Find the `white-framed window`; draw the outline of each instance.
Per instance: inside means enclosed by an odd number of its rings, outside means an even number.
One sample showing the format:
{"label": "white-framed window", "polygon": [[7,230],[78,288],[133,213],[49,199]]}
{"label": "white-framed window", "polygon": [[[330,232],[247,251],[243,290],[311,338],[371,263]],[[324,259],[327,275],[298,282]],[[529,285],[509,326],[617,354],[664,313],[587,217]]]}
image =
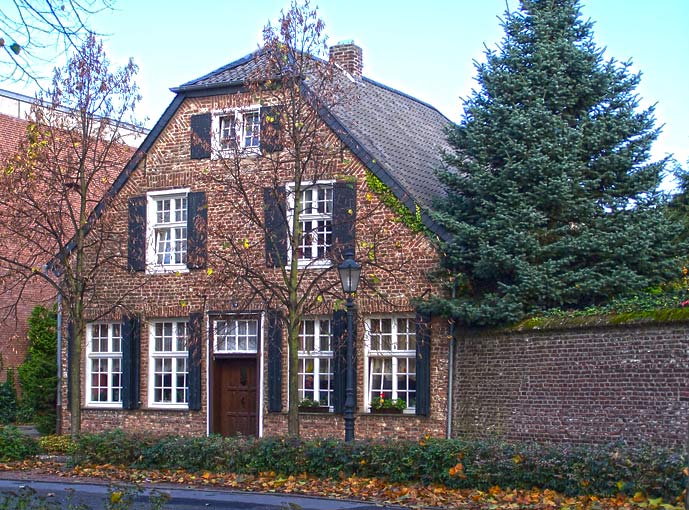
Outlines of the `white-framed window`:
{"label": "white-framed window", "polygon": [[151,323],[149,332],[150,344],[149,379],[149,407],[182,408],[188,408],[188,350],[187,346],[188,324],[187,320],[165,320]]}
{"label": "white-framed window", "polygon": [[122,403],[122,325],[118,323],[93,323],[87,325],[86,373],[86,405],[113,407],[121,407]]}
{"label": "white-framed window", "polygon": [[260,106],[252,106],[244,109],[238,109],[216,112],[213,117],[213,133],[215,133],[215,140],[214,147],[217,152],[221,153],[239,149],[247,151],[257,151],[260,147],[260,131],[261,127]]}
{"label": "white-framed window", "polygon": [[324,406],[333,406],[333,355],[331,323],[330,318],[309,318],[302,320],[300,326],[298,359],[299,357],[299,371],[298,376],[299,396],[300,400],[307,399],[321,402]]}
{"label": "white-framed window", "polygon": [[[331,263],[328,257],[333,241],[333,181],[320,181],[311,183],[302,183],[300,190],[300,216],[299,220],[300,232],[298,239],[299,263],[300,267],[328,267]],[[294,184],[288,184],[286,188],[289,208],[288,213],[290,221],[290,228],[293,232],[293,213],[296,201]]]}
{"label": "white-framed window", "polygon": [[365,368],[366,386],[366,409],[373,399],[381,396],[385,399],[403,399],[407,405],[407,410],[414,410],[416,403],[416,329],[414,317],[399,316],[370,317],[365,321],[366,327],[365,347],[366,353],[366,364]]}
{"label": "white-framed window", "polygon": [[175,190],[150,192],[147,195],[147,272],[174,272],[187,270],[187,246],[188,188]]}
{"label": "white-framed window", "polygon": [[248,353],[252,354],[258,352],[258,321],[255,319],[234,318],[230,319],[221,319],[215,320],[213,325],[214,341],[214,353]]}

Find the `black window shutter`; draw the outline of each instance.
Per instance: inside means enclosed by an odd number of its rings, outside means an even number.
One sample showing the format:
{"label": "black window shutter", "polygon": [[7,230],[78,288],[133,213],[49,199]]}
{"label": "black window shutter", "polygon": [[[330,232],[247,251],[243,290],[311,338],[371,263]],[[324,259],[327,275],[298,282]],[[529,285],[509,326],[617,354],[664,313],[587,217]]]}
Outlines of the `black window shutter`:
{"label": "black window shutter", "polygon": [[188,398],[188,405],[190,410],[197,411],[201,409],[201,367],[202,325],[203,313],[191,313],[189,318],[188,339],[188,353],[189,357],[188,362],[188,389],[189,393]]}
{"label": "black window shutter", "polygon": [[344,405],[346,397],[346,369],[347,365],[346,354],[347,328],[347,319],[345,310],[335,310],[333,313],[332,331],[333,370],[334,377],[333,384],[333,405],[335,413],[342,413],[344,410]]}
{"label": "black window shutter", "polygon": [[193,115],[191,117],[191,159],[205,159],[211,157],[211,124],[212,118],[210,113],[203,113],[205,114]]}
{"label": "black window shutter", "polygon": [[333,186],[333,246],[335,250],[333,254],[337,260],[341,257],[342,251],[346,248],[350,248],[355,249],[356,196],[356,183],[352,182],[336,182]]}
{"label": "black window shutter", "polygon": [[282,408],[281,396],[282,392],[282,316],[278,311],[272,310],[267,312],[268,326],[268,384],[268,412],[280,412]]}
{"label": "black window shutter", "polygon": [[131,271],[141,271],[145,270],[146,260],[146,196],[137,196],[129,199],[128,208],[128,269]]}
{"label": "black window shutter", "polygon": [[430,377],[431,365],[430,360],[431,354],[430,339],[430,316],[423,314],[417,314],[416,319],[416,414],[426,416],[430,415]]}
{"label": "black window shutter", "polygon": [[264,214],[266,263],[267,267],[280,267],[287,264],[287,241],[288,235],[286,219],[286,193],[284,185],[277,188],[264,188]]}
{"label": "black window shutter", "polygon": [[269,153],[276,152],[282,150],[281,135],[282,124],[281,120],[282,108],[275,106],[261,107],[260,114],[260,119],[261,123],[260,130],[260,143],[262,151]]}
{"label": "black window shutter", "polygon": [[69,321],[67,325],[66,337],[67,345],[67,404],[68,408],[71,408],[72,393],[71,389],[72,369],[72,363],[74,359],[73,350],[75,349],[74,342],[74,326],[72,321]]}
{"label": "black window shutter", "polygon": [[189,192],[187,198],[188,211],[187,218],[187,267],[190,269],[205,269],[207,265],[207,207],[206,194],[203,192]]}
{"label": "black window shutter", "polygon": [[122,328],[122,409],[139,409],[140,371],[140,326],[139,319],[135,317],[124,317]]}

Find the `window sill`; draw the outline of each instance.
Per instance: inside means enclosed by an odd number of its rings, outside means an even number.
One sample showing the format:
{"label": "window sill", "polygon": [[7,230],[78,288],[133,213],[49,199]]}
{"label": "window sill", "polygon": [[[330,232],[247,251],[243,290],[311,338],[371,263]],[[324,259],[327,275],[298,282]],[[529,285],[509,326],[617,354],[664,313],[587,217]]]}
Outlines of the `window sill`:
{"label": "window sill", "polygon": [[185,265],[174,265],[166,266],[154,265],[150,265],[146,267],[146,274],[152,275],[157,274],[184,274],[190,272],[189,268]]}
{"label": "window sill", "polygon": [[189,409],[188,404],[161,404],[158,403],[154,404],[149,404],[148,409],[158,411],[188,411]]}
{"label": "window sill", "polygon": [[331,260],[319,259],[300,259],[298,262],[298,269],[325,269],[329,268],[333,266],[333,262]]}
{"label": "window sill", "polygon": [[233,149],[218,149],[212,153],[211,159],[216,160],[231,159],[239,157],[258,157],[262,155],[261,147],[244,147],[245,148]]}
{"label": "window sill", "polygon": [[86,409],[106,409],[119,410],[123,409],[122,407],[122,403],[115,403],[93,402],[87,402],[84,407]]}

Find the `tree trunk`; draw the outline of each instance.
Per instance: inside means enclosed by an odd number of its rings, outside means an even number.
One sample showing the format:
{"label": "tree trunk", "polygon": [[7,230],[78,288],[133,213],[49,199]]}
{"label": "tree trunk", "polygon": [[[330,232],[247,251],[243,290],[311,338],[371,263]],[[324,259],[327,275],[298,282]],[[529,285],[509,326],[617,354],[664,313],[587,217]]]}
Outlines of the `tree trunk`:
{"label": "tree trunk", "polygon": [[290,312],[290,322],[288,330],[288,395],[289,404],[288,411],[288,435],[295,437],[299,437],[300,433],[300,426],[298,405],[299,401],[298,380],[298,360],[299,338],[299,321],[296,313]]}
{"label": "tree trunk", "polygon": [[81,364],[82,342],[85,329],[82,313],[78,313],[72,319],[73,329],[73,333],[69,339],[68,349],[70,353],[69,360],[69,378],[68,382],[70,393],[70,399],[69,403],[70,413],[70,434],[72,438],[76,438],[80,432],[81,420]]}

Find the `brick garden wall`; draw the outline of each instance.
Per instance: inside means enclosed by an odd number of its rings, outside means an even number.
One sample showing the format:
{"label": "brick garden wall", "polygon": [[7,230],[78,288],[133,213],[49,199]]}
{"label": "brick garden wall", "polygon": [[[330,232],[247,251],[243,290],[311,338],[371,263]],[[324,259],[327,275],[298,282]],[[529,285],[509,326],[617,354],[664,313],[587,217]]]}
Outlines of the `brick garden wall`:
{"label": "brick garden wall", "polygon": [[453,432],[454,437],[497,437],[516,440],[541,440],[578,443],[601,443],[618,440],[643,440],[669,445],[684,445],[689,421],[689,324],[676,323],[668,325],[641,325],[520,333],[468,335],[457,341],[454,381]]}

